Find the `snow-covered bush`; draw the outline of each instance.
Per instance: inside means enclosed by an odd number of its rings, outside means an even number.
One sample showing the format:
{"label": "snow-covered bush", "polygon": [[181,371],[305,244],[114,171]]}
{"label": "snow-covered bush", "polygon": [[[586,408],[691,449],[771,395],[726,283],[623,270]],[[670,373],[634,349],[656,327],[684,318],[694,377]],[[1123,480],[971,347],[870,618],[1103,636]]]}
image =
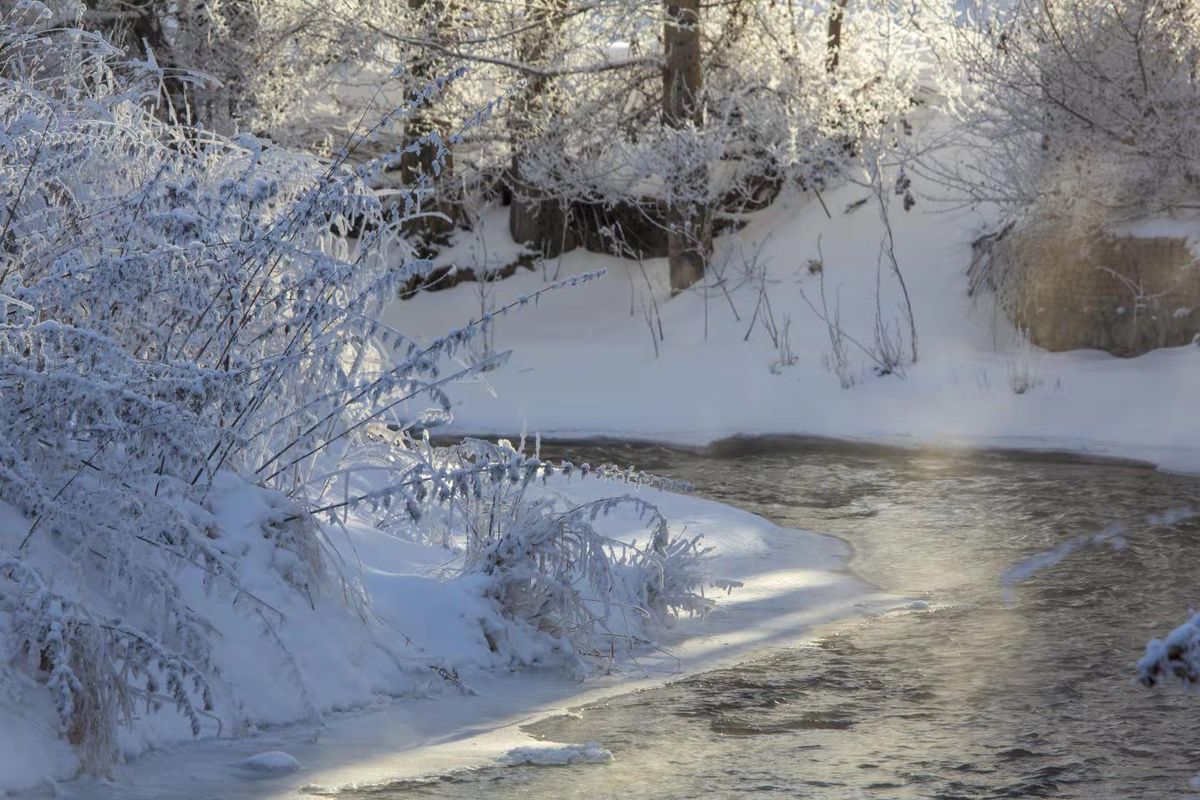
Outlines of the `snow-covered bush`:
{"label": "snow-covered bush", "polygon": [[[205,70],[221,81],[219,88],[201,80],[182,92],[209,128],[267,131],[272,138],[336,152],[339,140],[328,133],[356,123],[364,111],[421,89],[432,77],[468,63],[471,71],[395,132],[398,140],[453,128],[456,119],[501,93],[508,101],[496,108],[497,125],[469,132],[452,165],[456,180],[438,182],[438,203],[473,206],[500,187],[518,210],[530,209],[549,245],[566,246],[587,228],[619,252],[622,241],[641,238],[602,219],[568,219],[624,208],[624,225],[661,230],[667,223],[657,205],[683,190],[677,177],[710,171],[710,178],[686,189],[724,212],[762,206],[787,181],[821,187],[855,165],[856,146],[892,136],[932,71],[922,33],[938,19],[917,5],[875,0],[827,3],[705,3],[699,30],[703,79],[701,125],[676,128],[663,124],[664,31],[672,26],[670,5],[657,0],[613,0],[583,4],[552,0],[502,0],[486,3],[391,0],[239,0],[133,4],[119,0],[91,0],[85,22],[118,33],[130,54],[142,58],[148,46],[175,85],[177,70]],[[384,64],[399,65],[390,88],[379,94],[369,89]],[[429,168],[421,159],[408,159],[402,171]],[[549,240],[564,220],[576,229]]]}
{"label": "snow-covered bush", "polygon": [[[156,708],[165,702],[173,705],[188,721],[194,735],[200,732],[200,715],[212,710],[213,698],[205,675],[212,673],[203,641],[161,643],[116,618],[99,614],[50,590],[38,571],[17,557],[0,562],[0,575],[13,585],[0,594],[0,611],[8,613],[8,637],[13,649],[12,665],[43,678],[52,694],[65,738],[79,749],[83,763],[97,768],[117,759],[113,721],[130,723],[138,704]],[[196,636],[202,629],[191,620],[192,625],[179,627],[182,636]],[[192,653],[198,661],[192,662],[180,652]]]}
{"label": "snow-covered bush", "polygon": [[[157,111],[164,74],[153,61],[128,62],[100,35],[43,25],[45,7],[26,1],[0,21],[0,509],[27,524],[0,530],[0,690],[34,681],[54,694],[63,735],[76,745],[86,766],[102,771],[115,758],[114,731],[140,705],[173,704],[196,729],[211,706],[213,624],[185,602],[178,578],[185,570],[260,618],[271,632],[284,616],[240,582],[238,564],[247,548],[226,541],[212,498],[230,477],[259,484],[277,506],[257,533],[269,544],[271,580],[308,599],[325,594],[356,606],[367,602],[315,521],[318,511],[335,520],[361,505],[402,509],[412,518],[477,501],[512,468],[509,455],[477,448],[468,459],[414,447],[407,430],[434,426],[448,416],[447,384],[504,359],[450,370],[443,366],[480,331],[482,319],[421,345],[378,322],[380,307],[427,264],[410,260],[400,269],[388,268],[396,229],[415,215],[432,176],[420,176],[387,212],[366,186],[376,175],[417,152],[437,171],[453,142],[432,133],[375,159],[355,159],[357,148],[396,125],[459,75],[434,81],[369,129],[356,129],[329,161],[298,155],[245,135],[232,140],[199,128],[168,124]],[[507,500],[509,541],[537,542],[508,554],[555,565],[533,577],[532,590],[559,604],[557,635],[579,622],[579,601],[566,599],[570,570],[584,568],[598,600],[637,603],[652,616],[699,606],[690,594],[697,548],[657,539],[642,548],[601,541],[571,516],[572,541],[546,539],[545,506]],[[517,578],[497,579],[497,603],[514,596]],[[349,488],[371,469],[372,485],[350,500]],[[506,546],[495,542],[474,547],[480,560]],[[493,317],[527,304],[534,296],[493,311]],[[464,126],[479,125],[491,111],[486,106]],[[510,616],[541,619],[513,607]]]}
{"label": "snow-covered bush", "polygon": [[1200,10],[1192,3],[1165,3],[1154,0],[1117,0],[1113,2],[1016,0],[977,24],[959,25],[945,55],[960,67],[962,79],[956,105],[977,161],[967,173],[954,169],[956,182],[978,199],[999,202],[1012,209],[1042,211],[1084,226],[1193,203],[1200,153],[1194,125],[1200,105]]}
{"label": "snow-covered bush", "polygon": [[[27,531],[5,531],[0,543],[0,611],[12,618],[7,632],[17,658],[3,668],[23,667],[55,690],[63,731],[94,768],[111,761],[113,727],[138,699],[155,706],[166,695],[192,722],[211,701],[204,682],[211,629],[181,599],[174,572],[185,563],[202,569],[214,584],[243,596],[205,500],[213,479],[224,470],[254,476],[302,501],[310,494],[305,473],[330,442],[347,443],[373,416],[399,411],[394,398],[432,389],[437,359],[459,345],[465,333],[420,350],[397,338],[375,337],[374,314],[405,275],[381,268],[370,247],[388,228],[377,201],[363,190],[364,171],[300,158],[245,137],[236,141],[165,124],[151,111],[161,76],[150,63],[126,63],[102,37],[67,29],[38,30],[39,4],[24,3],[0,23],[0,180],[4,211],[0,242],[0,499],[31,523]],[[315,528],[297,518],[278,538],[278,546],[296,555],[280,579],[315,587],[325,575]],[[403,353],[395,367],[369,375],[361,367],[378,340]],[[334,233],[351,216],[368,219],[374,229],[356,249]]]}
{"label": "snow-covered bush", "polygon": [[[701,563],[705,552],[697,538],[671,537],[665,517],[648,501],[628,494],[573,506],[537,486],[551,475],[589,477],[636,486],[679,489],[680,485],[636,472],[614,468],[547,464],[508,445],[469,440],[451,451],[456,458],[488,465],[477,488],[458,510],[466,519],[462,573],[487,576],[486,594],[497,602],[504,615],[559,642],[559,652],[572,660],[576,657],[610,659],[615,651],[625,651],[656,626],[667,625],[676,614],[704,614],[711,604],[696,590],[707,582]],[[605,535],[602,521],[616,511],[633,512],[643,527],[645,539]],[[488,631],[489,642],[497,649],[510,649],[495,638],[510,635],[505,631]]]}
{"label": "snow-covered bush", "polygon": [[[686,493],[690,486],[628,468],[550,462],[525,452],[524,446],[470,439],[449,447],[433,447],[427,438],[405,441],[403,448],[363,449],[331,479],[329,496],[344,498],[315,509],[336,519],[352,511],[392,536],[446,548],[457,554],[446,566],[448,577],[468,581],[495,606],[501,625],[483,622],[489,647],[505,661],[517,664],[565,664],[582,674],[627,652],[681,615],[704,615],[713,603],[702,594],[709,580],[705,567],[707,551],[696,537],[671,536],[666,520],[650,502],[635,495],[641,487]],[[626,492],[573,506],[557,490],[564,481],[585,479]],[[629,535],[629,525],[641,533]]]}
{"label": "snow-covered bush", "polygon": [[[707,191],[694,199],[724,212],[762,206],[784,182],[820,189],[857,167],[856,150],[864,143],[894,135],[900,120],[910,111],[929,72],[918,9],[874,0],[857,0],[841,13],[841,43],[835,65],[831,66],[830,4],[756,3],[705,4],[701,22],[703,124],[677,131],[661,124],[664,3],[625,0],[612,6],[543,22],[554,33],[547,46],[535,49],[531,58],[501,51],[486,53],[505,61],[480,71],[502,83],[529,75],[533,97],[508,112],[521,114],[520,136],[495,155],[518,162],[521,180],[511,188],[516,198],[565,206],[578,201],[600,207],[667,197],[680,190],[676,176],[708,171]],[[493,14],[515,13],[498,3]],[[647,224],[663,226],[664,220],[647,220]]]}

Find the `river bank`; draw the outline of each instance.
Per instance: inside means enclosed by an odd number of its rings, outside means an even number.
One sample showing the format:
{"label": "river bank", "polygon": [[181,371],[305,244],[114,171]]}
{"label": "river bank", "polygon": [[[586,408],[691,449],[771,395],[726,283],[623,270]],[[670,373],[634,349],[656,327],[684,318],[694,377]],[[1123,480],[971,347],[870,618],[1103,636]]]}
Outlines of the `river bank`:
{"label": "river bank", "polygon": [[[889,212],[897,256],[910,292],[918,337],[918,360],[883,375],[872,354],[877,314],[893,332],[902,322],[896,292],[877,272],[884,226],[867,190],[849,183],[821,195],[785,194],[775,205],[747,217],[743,230],[719,240],[709,287],[669,297],[665,260],[629,261],[578,251],[495,283],[470,282],[391,304],[384,318],[402,330],[435,332],[539,289],[546,279],[607,269],[606,277],[501,318],[490,328],[491,351],[512,350],[510,363],[455,392],[454,421],[441,433],[449,435],[529,431],[556,438],[605,437],[697,446],[740,435],[798,435],[901,445],[1057,451],[1142,460],[1169,471],[1200,472],[1200,428],[1192,401],[1200,392],[1200,346],[1186,345],[1125,359],[1097,351],[1047,352],[1029,344],[985,295],[970,296],[966,268],[973,256],[972,242],[996,225],[994,211],[945,205],[935,184],[914,176],[913,189],[921,199],[913,210]],[[440,263],[501,263],[509,252],[504,209],[498,207],[438,258]],[[824,316],[837,319],[845,364],[840,366]],[[768,301],[773,324],[763,320]]]}
{"label": "river bank", "polygon": [[[706,618],[684,618],[660,637],[654,648],[639,648],[634,657],[621,659],[612,674],[592,676],[581,682],[562,671],[489,669],[467,665],[459,673],[468,692],[438,691],[425,696],[379,701],[376,707],[335,714],[322,721],[261,730],[254,736],[187,742],[142,755],[119,769],[112,782],[77,781],[58,787],[64,796],[86,800],[197,798],[278,798],[371,786],[486,765],[516,747],[538,745],[520,727],[571,707],[743,661],[763,653],[804,642],[823,624],[903,606],[901,601],[878,592],[845,570],[849,553],[844,543],[834,537],[780,528],[762,518],[717,502],[642,488],[638,495],[658,505],[675,529],[701,536],[715,550],[710,569],[719,581],[742,584],[730,594],[719,593],[717,605]],[[298,772],[261,778],[239,766],[247,757],[273,749],[285,751],[302,764]],[[586,502],[613,492],[599,482],[574,482],[554,488],[575,501]],[[429,625],[462,626],[452,608]]]}

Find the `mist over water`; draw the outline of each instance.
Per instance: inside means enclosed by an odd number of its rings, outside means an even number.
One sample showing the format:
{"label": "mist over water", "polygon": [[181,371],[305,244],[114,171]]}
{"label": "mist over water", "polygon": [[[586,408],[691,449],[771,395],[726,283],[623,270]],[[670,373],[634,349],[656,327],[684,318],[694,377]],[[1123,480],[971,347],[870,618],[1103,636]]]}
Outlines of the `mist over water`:
{"label": "mist over water", "polygon": [[[619,697],[530,727],[534,736],[562,743],[598,742],[616,756],[611,764],[558,767],[497,767],[386,788],[381,797],[584,798],[678,798],[742,796],[832,798],[975,798],[988,797],[1159,798],[1189,796],[1189,779],[1200,771],[1200,731],[1194,722],[1200,698],[1135,686],[1133,668],[1147,641],[1186,619],[1200,562],[1197,521],[1146,517],[1172,508],[1200,507],[1200,481],[1128,466],[1064,462],[1045,457],[893,450],[818,443],[757,441],[693,452],[649,446],[546,447],[549,454],[581,462],[620,461],[693,483],[700,494],[754,511],[782,525],[834,533],[854,545],[853,570],[883,589],[930,604],[831,629],[813,644],[772,654],[758,661],[683,680],[663,688]],[[1084,548],[1011,587],[1007,603],[1003,576],[1016,562],[1118,524],[1124,525],[1124,548]]]}

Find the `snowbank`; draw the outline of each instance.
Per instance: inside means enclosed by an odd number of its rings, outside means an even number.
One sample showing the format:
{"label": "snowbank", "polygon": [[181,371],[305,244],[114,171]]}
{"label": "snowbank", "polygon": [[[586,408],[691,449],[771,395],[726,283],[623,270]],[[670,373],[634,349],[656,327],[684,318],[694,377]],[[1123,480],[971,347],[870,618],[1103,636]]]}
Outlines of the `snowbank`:
{"label": "snowbank", "polygon": [[[237,573],[218,579],[198,567],[180,565],[175,580],[182,600],[204,623],[212,638],[213,710],[200,718],[200,737],[252,736],[259,730],[320,717],[333,712],[379,704],[392,697],[429,691],[429,665],[449,659],[466,662],[488,652],[475,614],[496,614],[468,582],[445,582],[428,570],[450,558],[449,551],[411,544],[359,526],[345,530],[339,549],[350,559],[356,551],[375,558],[363,579],[377,597],[381,623],[363,619],[354,603],[346,603],[334,586],[300,592],[285,581],[290,552],[277,547],[267,531],[293,508],[283,495],[248,484],[226,473],[214,484],[209,503],[214,521],[212,545],[231,555]],[[0,693],[0,795],[7,791],[52,791],[53,782],[71,779],[81,768],[77,752],[64,741],[56,709],[46,685],[23,677],[10,692]],[[118,753],[132,760],[150,749],[194,741],[187,721],[166,701],[152,708],[138,702],[130,725],[118,728]],[[48,575],[63,575],[65,586],[74,583],[80,601],[101,609],[104,601],[86,581],[72,581],[55,548],[33,536],[25,553]],[[10,507],[0,502],[0,548],[14,549],[31,525]],[[278,757],[237,763],[237,769],[274,773],[282,771]],[[401,633],[405,629],[424,635],[423,648]],[[0,614],[0,634],[6,617]]]}
{"label": "snowbank", "polygon": [[[456,671],[463,686],[456,689],[430,669],[417,686],[417,694],[372,704],[355,675],[374,658],[370,646],[347,641],[342,630],[329,624],[309,629],[309,646],[346,659],[312,674],[313,681],[331,684],[322,691],[359,699],[345,710],[314,721],[273,728],[264,726],[239,738],[209,738],[151,752],[119,768],[112,783],[80,780],[59,786],[63,796],[85,800],[163,800],[200,797],[243,798],[294,797],[297,790],[326,791],[420,777],[496,761],[517,748],[537,746],[518,726],[583,703],[745,659],[753,654],[809,639],[815,626],[882,608],[890,602],[843,570],[849,548],[839,540],[815,534],[781,529],[756,516],[714,502],[643,488],[638,495],[660,506],[675,531],[702,534],[714,551],[714,577],[743,586],[720,600],[707,618],[682,618],[660,637],[661,650],[647,648],[609,674],[580,682],[563,670],[498,670],[481,632],[479,616],[494,612],[462,581],[440,582],[435,578],[449,554],[403,542],[370,530],[350,529],[351,541],[367,575],[375,612],[391,630],[403,633],[414,656],[437,654],[439,664]],[[250,773],[244,764],[265,751],[282,751],[304,767],[293,772]],[[552,486],[578,504],[612,494],[613,487],[600,482],[574,480]],[[245,668],[267,648],[248,643],[244,645]],[[635,531],[638,521],[631,516],[626,522]]]}
{"label": "snowbank", "polygon": [[[565,292],[495,326],[495,348],[514,351],[509,367],[458,391],[452,433],[513,433],[526,429],[547,436],[607,436],[701,445],[735,434],[796,434],[879,441],[907,446],[992,447],[1063,451],[1145,460],[1168,470],[1200,471],[1200,433],[1192,400],[1200,387],[1200,347],[1190,345],[1123,360],[1097,351],[1051,354],[1029,345],[995,311],[990,298],[968,298],[966,272],[973,242],[993,221],[987,212],[947,208],[924,198],[907,214],[895,202],[890,210],[898,259],[911,292],[918,334],[919,361],[898,375],[878,376],[869,359],[849,343],[849,390],[828,365],[831,349],[828,329],[804,298],[820,309],[822,277],[830,315],[839,308],[843,330],[869,347],[874,339],[876,283],[883,223],[870,190],[847,184],[816,199],[793,195],[752,217],[743,232],[718,242],[716,261],[728,288],[668,297],[664,260],[636,264],[577,250],[546,266],[550,273],[573,274],[606,267],[609,276],[577,292]],[[479,313],[479,288],[469,284],[392,304],[389,319],[410,331],[439,331],[466,312]],[[780,366],[781,352],[767,333],[758,304],[762,282],[742,275],[757,250],[777,328],[790,323],[787,339],[796,363]],[[541,272],[524,272],[489,288],[498,304],[543,285]],[[883,261],[881,315],[888,325],[899,321],[898,299]],[[917,196],[938,196],[939,188],[915,178]],[[485,231],[502,229],[499,208]],[[661,324],[663,341],[652,338]]]}

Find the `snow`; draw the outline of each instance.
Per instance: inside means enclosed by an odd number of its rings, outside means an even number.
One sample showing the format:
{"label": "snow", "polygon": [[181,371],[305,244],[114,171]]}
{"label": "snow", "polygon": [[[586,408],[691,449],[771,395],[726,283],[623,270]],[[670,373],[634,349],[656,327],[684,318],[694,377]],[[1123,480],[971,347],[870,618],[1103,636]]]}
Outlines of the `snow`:
{"label": "snow", "polygon": [[1187,621],[1170,632],[1165,639],[1153,639],[1147,644],[1144,656],[1138,662],[1139,679],[1146,685],[1160,685],[1166,683],[1178,683],[1190,689],[1196,685],[1200,660],[1200,615],[1193,614]]}
{"label": "snow", "polygon": [[7,790],[31,790],[47,788],[55,781],[69,779],[78,768],[77,758],[70,747],[60,736],[55,721],[55,711],[49,697],[42,692],[32,691],[35,687],[31,685],[29,690],[14,698],[0,697],[0,796]]}
{"label": "snow", "polygon": [[295,757],[283,751],[274,750],[262,752],[245,759],[238,763],[239,768],[265,775],[282,775],[299,771],[302,767]]}
{"label": "snow", "polygon": [[[853,184],[822,194],[832,220],[811,196],[793,194],[754,216],[744,231],[718,242],[717,264],[725,263],[727,286],[736,287],[739,263],[760,243],[775,320],[790,319],[794,365],[770,369],[780,356],[758,321],[745,342],[759,292],[755,284],[703,296],[698,290],[668,299],[665,260],[632,263],[576,250],[547,265],[548,272],[569,275],[607,267],[609,275],[579,291],[560,291],[525,313],[504,318],[495,325],[495,348],[513,350],[512,362],[480,383],[459,388],[451,434],[505,434],[537,430],[545,437],[604,436],[702,446],[738,434],[785,434],[873,441],[911,447],[990,447],[1068,452],[1145,461],[1171,471],[1200,472],[1200,433],[1192,400],[1200,386],[1200,348],[1190,344],[1124,360],[1095,350],[1050,354],[1028,344],[994,311],[988,298],[968,298],[966,272],[973,240],[995,222],[986,210],[954,209],[925,198],[942,194],[938,188],[914,176],[919,203],[911,212],[891,208],[899,260],[913,297],[920,351],[918,363],[904,367],[904,376],[877,376],[865,358],[851,349],[853,386],[846,391],[826,365],[830,348],[827,329],[804,300],[801,291],[819,306],[820,278],[806,267],[820,255],[829,303],[840,300],[842,326],[869,345],[874,327],[876,271],[882,228],[874,199],[850,214],[842,210],[871,194]],[[461,318],[478,291],[466,285],[394,303],[385,316],[406,330],[437,332]],[[494,287],[497,305],[542,285],[542,272],[524,271]],[[652,286],[665,338],[655,347],[642,308],[649,308],[647,282]],[[503,209],[495,209],[487,230],[500,229]],[[895,315],[894,293],[883,304],[885,319]]]}
{"label": "snow", "polygon": [[535,747],[531,746],[515,748],[504,754],[499,763],[510,766],[532,765],[541,766],[560,766],[578,764],[599,764],[611,762],[613,758],[612,752],[601,747],[599,743],[593,741],[580,745],[549,746]]}
{"label": "snow", "polygon": [[1197,226],[1200,220],[1195,214],[1162,214],[1149,216],[1133,222],[1126,222],[1110,226],[1110,232],[1117,236],[1126,236],[1144,238],[1169,238],[1183,240],[1194,255],[1200,257],[1200,238],[1197,234]]}
{"label": "snow", "polygon": [[[658,638],[662,650],[645,650],[610,673],[581,681],[562,670],[514,670],[497,668],[480,633],[478,616],[492,612],[465,581],[438,581],[438,571],[448,553],[403,542],[369,529],[351,527],[336,543],[361,558],[377,616],[407,639],[406,652],[457,670],[465,690],[457,690],[427,669],[414,693],[377,699],[357,687],[356,674],[371,666],[373,645],[347,635],[348,626],[331,622],[302,630],[319,650],[343,654],[347,661],[301,656],[305,682],[324,705],[328,692],[348,696],[342,711],[284,726],[261,726],[237,738],[207,736],[199,741],[153,750],[117,769],[111,782],[77,780],[58,787],[63,796],[85,800],[164,800],[199,797],[244,798],[294,797],[297,791],[363,789],[493,763],[518,748],[543,747],[519,729],[523,725],[611,695],[653,686],[685,675],[743,661],[756,654],[810,640],[819,626],[848,617],[888,611],[895,604],[844,570],[849,547],[833,537],[778,528],[760,517],[711,501],[644,488],[638,494],[659,506],[674,530],[703,535],[716,552],[712,567],[716,577],[743,585],[729,595],[719,592],[719,603],[706,618],[683,618]],[[269,750],[285,751],[305,767],[299,772],[272,776],[269,782],[249,781],[239,762]],[[551,487],[580,504],[611,494],[614,488],[593,480],[558,480]],[[264,644],[245,642],[242,669],[252,671],[245,681],[257,690],[254,661],[263,657]],[[624,522],[634,531],[637,522],[632,514]]]}

